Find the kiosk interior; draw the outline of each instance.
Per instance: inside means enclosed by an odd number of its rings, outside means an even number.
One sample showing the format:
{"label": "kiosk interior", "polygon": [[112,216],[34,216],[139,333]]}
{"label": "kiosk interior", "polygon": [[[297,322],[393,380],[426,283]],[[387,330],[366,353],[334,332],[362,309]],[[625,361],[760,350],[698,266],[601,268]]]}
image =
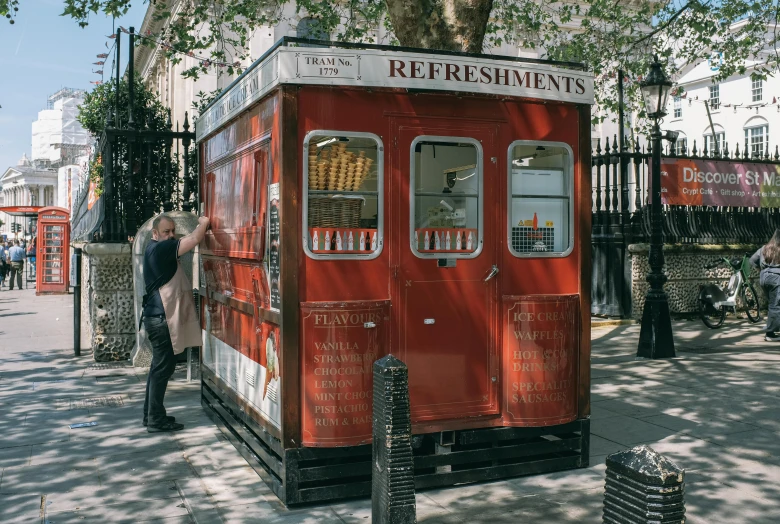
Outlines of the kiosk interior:
{"label": "kiosk interior", "polygon": [[296,39],[283,39],[221,94],[197,120],[203,210],[213,224],[202,248],[202,316],[204,336],[202,404],[285,504],[295,504],[371,493],[372,363],[390,352],[408,364],[416,486],[422,488],[586,466],[588,461],[590,365],[589,298],[590,268],[590,107],[593,96],[593,76],[570,64],[371,46],[296,47]]}

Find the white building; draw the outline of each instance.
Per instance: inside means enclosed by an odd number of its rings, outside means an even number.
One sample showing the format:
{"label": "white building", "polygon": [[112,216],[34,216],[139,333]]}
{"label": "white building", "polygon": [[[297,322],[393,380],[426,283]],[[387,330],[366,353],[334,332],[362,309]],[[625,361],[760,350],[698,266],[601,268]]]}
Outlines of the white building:
{"label": "white building", "polygon": [[[671,97],[667,109],[667,114],[662,125],[663,129],[681,132],[675,147],[679,154],[687,149],[687,154],[692,154],[694,143],[700,156],[706,148],[711,155],[715,144],[713,135],[718,142],[718,149],[722,152],[726,144],[732,156],[737,145],[742,156],[746,144],[752,157],[757,153],[766,154],[767,150],[774,157],[780,123],[780,77],[770,77],[764,80],[752,75],[756,62],[749,62],[746,74],[734,76],[718,83],[713,83],[713,78],[717,73],[717,63],[705,62],[695,66],[681,77],[676,83],[685,90],[682,96]],[[708,118],[704,101],[709,104],[714,132]],[[774,141],[770,142],[771,135],[775,137]]]}
{"label": "white building", "polygon": [[77,120],[79,105],[83,102],[85,91],[64,87],[49,97],[47,101],[47,109],[38,112],[38,118],[32,125],[32,161],[35,165],[57,167],[68,164],[73,164],[78,157],[82,156],[90,140],[89,134]]}
{"label": "white building", "polygon": [[[24,154],[16,166],[7,168],[0,178],[0,206],[38,206],[55,205],[57,197],[57,170],[34,165]],[[22,219],[12,217],[4,213],[0,213],[0,219],[4,224],[0,229],[0,233],[12,238],[11,224],[17,222],[26,225]]]}

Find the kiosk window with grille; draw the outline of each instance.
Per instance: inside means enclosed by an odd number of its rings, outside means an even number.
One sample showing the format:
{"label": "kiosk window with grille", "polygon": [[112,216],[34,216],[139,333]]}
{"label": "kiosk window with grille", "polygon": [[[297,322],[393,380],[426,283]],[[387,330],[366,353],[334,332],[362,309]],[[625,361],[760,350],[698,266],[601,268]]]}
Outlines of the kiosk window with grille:
{"label": "kiosk window with grille", "polygon": [[573,155],[568,145],[560,143],[516,141],[509,147],[509,172],[508,189],[509,197],[508,230],[510,251],[517,256],[560,256],[570,253],[573,245],[572,159]]}

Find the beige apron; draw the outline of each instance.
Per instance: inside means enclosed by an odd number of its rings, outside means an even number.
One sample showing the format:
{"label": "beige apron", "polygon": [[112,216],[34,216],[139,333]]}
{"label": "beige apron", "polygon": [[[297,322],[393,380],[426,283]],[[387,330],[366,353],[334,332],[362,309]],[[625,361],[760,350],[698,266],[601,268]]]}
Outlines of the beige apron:
{"label": "beige apron", "polygon": [[177,271],[171,280],[160,288],[159,291],[175,355],[179,354],[189,347],[202,346],[202,340],[200,324],[196,310],[193,296],[192,285],[182,268],[181,263],[177,261]]}

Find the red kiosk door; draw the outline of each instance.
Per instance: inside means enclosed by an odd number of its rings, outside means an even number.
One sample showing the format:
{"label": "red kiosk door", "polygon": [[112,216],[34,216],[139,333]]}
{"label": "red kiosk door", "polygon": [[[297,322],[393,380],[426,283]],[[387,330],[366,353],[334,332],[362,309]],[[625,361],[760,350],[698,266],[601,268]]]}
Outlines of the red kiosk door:
{"label": "red kiosk door", "polygon": [[398,268],[396,304],[401,358],[408,364],[412,417],[416,424],[497,414],[498,364],[495,332],[497,305],[497,233],[495,217],[498,186],[496,140],[496,126],[422,118],[395,123],[394,136],[397,188],[393,191],[396,211],[397,251],[394,255]]}

